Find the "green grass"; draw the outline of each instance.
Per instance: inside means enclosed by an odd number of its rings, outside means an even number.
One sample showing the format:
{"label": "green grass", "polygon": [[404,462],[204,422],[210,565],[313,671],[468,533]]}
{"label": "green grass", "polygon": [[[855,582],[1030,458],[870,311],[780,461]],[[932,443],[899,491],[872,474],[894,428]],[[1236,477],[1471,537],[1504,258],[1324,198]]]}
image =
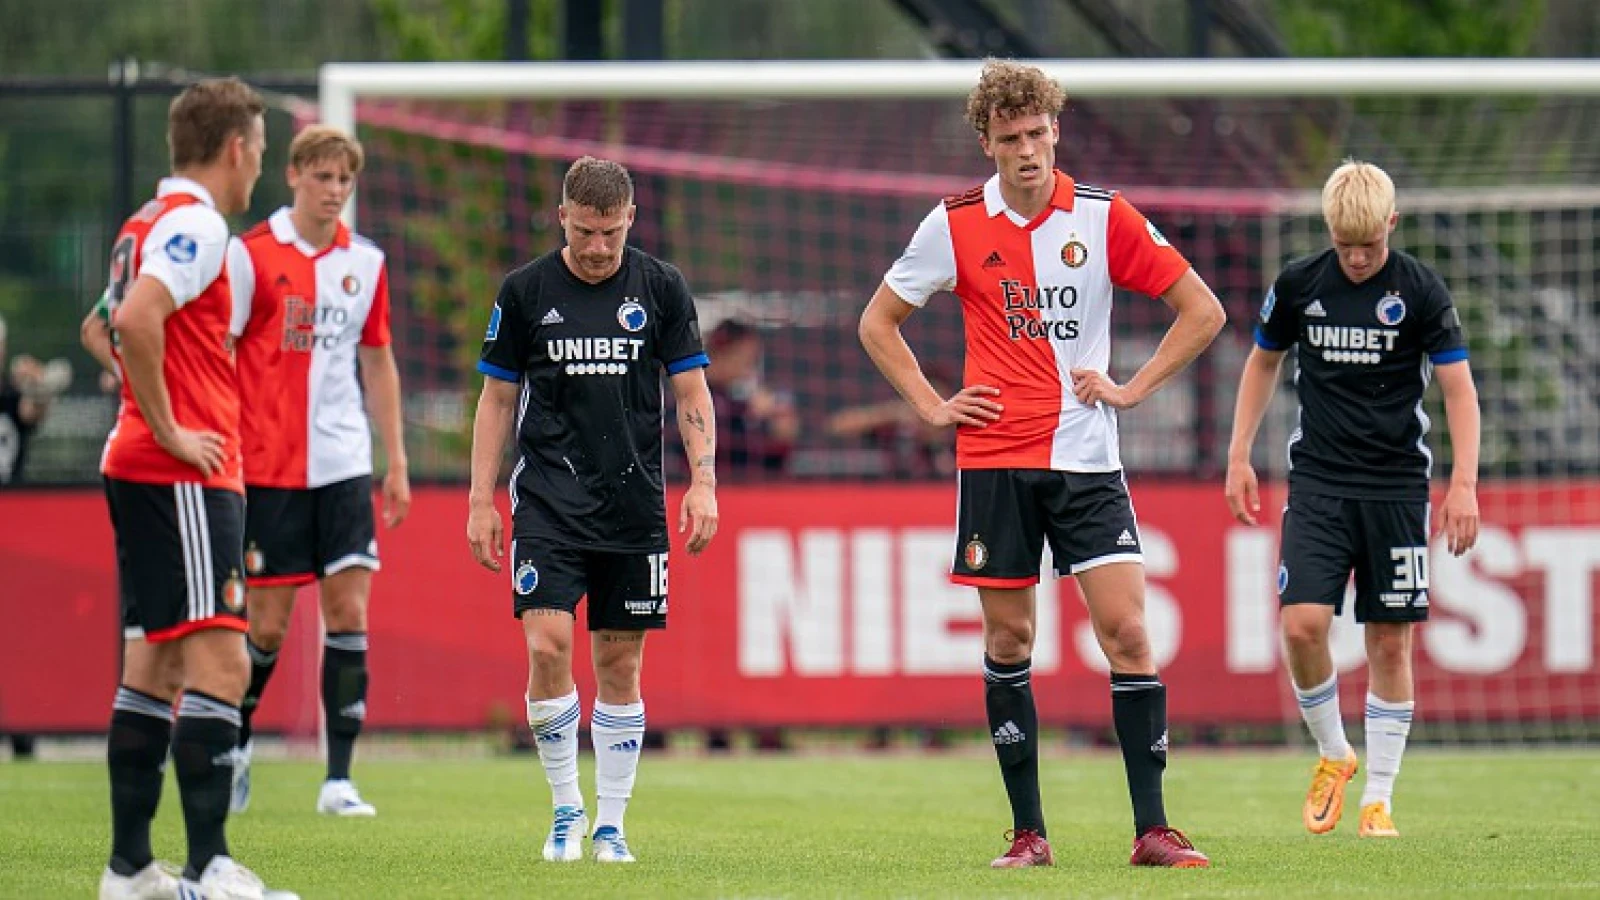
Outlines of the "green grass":
{"label": "green grass", "polygon": [[[229,824],[236,854],[273,883],[309,898],[548,897],[1156,897],[1535,897],[1600,895],[1600,751],[1443,753],[1423,749],[1406,757],[1395,817],[1404,837],[1394,842],[1357,839],[1353,794],[1343,823],[1331,836],[1311,837],[1300,828],[1299,808],[1309,769],[1307,758],[1283,754],[1177,754],[1167,780],[1170,815],[1216,863],[1210,871],[1133,870],[1126,865],[1131,828],[1119,757],[1082,753],[1045,759],[1045,804],[1058,864],[1050,870],[990,871],[986,862],[1001,851],[1008,815],[993,760],[976,755],[645,758],[627,824],[639,865],[546,864],[538,858],[548,816],[547,790],[535,758],[364,763],[357,770],[363,793],[381,809],[376,820],[330,820],[311,812],[321,770],[310,763],[259,763],[253,808]],[[104,766],[91,763],[0,763],[0,897],[90,897],[105,859],[109,830]],[[170,778],[154,834],[158,856],[181,859],[183,834],[175,787]],[[592,775],[586,763],[583,783],[592,796]]]}

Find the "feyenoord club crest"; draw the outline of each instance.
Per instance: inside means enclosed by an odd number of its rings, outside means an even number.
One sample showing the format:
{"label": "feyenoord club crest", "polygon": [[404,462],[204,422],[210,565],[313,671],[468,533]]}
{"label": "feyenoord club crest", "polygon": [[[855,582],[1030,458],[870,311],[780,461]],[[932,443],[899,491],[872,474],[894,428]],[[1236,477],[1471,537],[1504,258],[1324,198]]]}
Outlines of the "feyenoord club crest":
{"label": "feyenoord club crest", "polygon": [[222,588],[221,598],[224,606],[231,612],[238,613],[244,611],[246,592],[245,584],[235,569]]}
{"label": "feyenoord club crest", "polygon": [[357,294],[360,289],[360,282],[358,278],[352,274],[348,274],[341,280],[341,285],[342,289],[347,296],[353,296]]}
{"label": "feyenoord club crest", "polygon": [[247,572],[253,575],[259,575],[264,569],[265,565],[264,554],[253,541],[246,551],[244,560]]}
{"label": "feyenoord club crest", "polygon": [[1088,248],[1080,241],[1075,238],[1066,243],[1061,250],[1061,261],[1070,268],[1078,268],[1085,264],[1088,258]]}
{"label": "feyenoord club crest", "polygon": [[989,558],[989,552],[985,544],[976,538],[974,538],[966,544],[964,552],[964,561],[969,569],[976,571],[984,568]]}

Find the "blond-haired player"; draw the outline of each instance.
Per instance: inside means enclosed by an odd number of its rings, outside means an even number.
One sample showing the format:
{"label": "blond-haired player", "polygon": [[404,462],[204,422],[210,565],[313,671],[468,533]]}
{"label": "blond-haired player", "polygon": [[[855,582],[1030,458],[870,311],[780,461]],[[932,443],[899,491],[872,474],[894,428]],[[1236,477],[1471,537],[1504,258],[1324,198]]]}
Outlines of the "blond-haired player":
{"label": "blond-haired player", "polygon": [[1288,349],[1298,348],[1299,424],[1289,439],[1289,499],[1283,518],[1278,586],[1283,637],[1298,705],[1321,753],[1303,809],[1305,827],[1318,834],[1333,830],[1343,810],[1345,787],[1358,768],[1358,758],[1345,737],[1328,637],[1332,618],[1343,606],[1346,584],[1355,573],[1355,619],[1364,625],[1369,681],[1365,708],[1367,777],[1358,827],[1362,836],[1395,837],[1391,797],[1414,713],[1412,666],[1413,625],[1428,618],[1431,453],[1424,440],[1430,423],[1421,406],[1425,386],[1436,376],[1442,387],[1455,458],[1440,521],[1447,549],[1458,556],[1475,544],[1479,518],[1475,493],[1479,444],[1479,410],[1460,321],[1447,288],[1433,269],[1387,244],[1398,219],[1393,182],[1381,168],[1350,159],[1334,171],[1323,189],[1322,204],[1332,248],[1289,264],[1276,279],[1263,304],[1252,350],[1241,374],[1226,477],[1226,500],[1238,520],[1256,525],[1261,500],[1249,453]]}

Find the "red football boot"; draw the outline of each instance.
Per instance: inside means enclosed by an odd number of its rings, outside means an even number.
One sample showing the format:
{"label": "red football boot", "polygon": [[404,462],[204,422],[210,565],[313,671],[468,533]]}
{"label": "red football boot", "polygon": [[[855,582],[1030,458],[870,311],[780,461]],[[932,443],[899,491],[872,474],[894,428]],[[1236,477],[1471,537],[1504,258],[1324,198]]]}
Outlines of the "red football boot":
{"label": "red football boot", "polygon": [[991,866],[995,868],[1014,868],[1038,866],[1050,866],[1054,864],[1053,853],[1047,840],[1034,830],[1026,829],[1018,831],[1006,831],[1006,838],[1013,840],[1010,849],[1003,855],[992,861]]}
{"label": "red football boot", "polygon": [[1187,837],[1177,830],[1166,826],[1155,826],[1134,841],[1130,865],[1182,868],[1205,868],[1210,866],[1209,859],[1197,850]]}

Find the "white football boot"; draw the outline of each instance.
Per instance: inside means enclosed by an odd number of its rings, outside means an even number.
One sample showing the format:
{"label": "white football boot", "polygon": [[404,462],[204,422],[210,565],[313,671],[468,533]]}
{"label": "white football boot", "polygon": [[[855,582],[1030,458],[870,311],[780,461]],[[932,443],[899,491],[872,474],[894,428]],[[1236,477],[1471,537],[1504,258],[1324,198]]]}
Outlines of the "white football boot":
{"label": "white football boot", "polygon": [[99,900],[173,900],[178,897],[178,879],[166,865],[153,861],[143,869],[131,876],[118,875],[109,868],[103,873],[99,889]]}
{"label": "white football boot", "polygon": [[632,863],[637,861],[629,850],[624,834],[615,826],[601,826],[592,835],[594,858],[597,862],[608,863]]}
{"label": "white football boot", "polygon": [[317,805],[317,812],[324,814],[345,817],[372,817],[376,815],[375,807],[362,799],[353,783],[347,779],[325,781],[320,790]]}
{"label": "white football boot", "polygon": [[178,900],[300,900],[299,895],[292,892],[268,889],[257,875],[228,856],[218,856],[213,858],[197,882],[184,877],[179,883]]}
{"label": "white football boot", "polygon": [[543,859],[552,862],[569,862],[582,860],[582,840],[587,834],[589,822],[585,812],[580,806],[563,805],[555,807],[552,826],[543,849]]}

